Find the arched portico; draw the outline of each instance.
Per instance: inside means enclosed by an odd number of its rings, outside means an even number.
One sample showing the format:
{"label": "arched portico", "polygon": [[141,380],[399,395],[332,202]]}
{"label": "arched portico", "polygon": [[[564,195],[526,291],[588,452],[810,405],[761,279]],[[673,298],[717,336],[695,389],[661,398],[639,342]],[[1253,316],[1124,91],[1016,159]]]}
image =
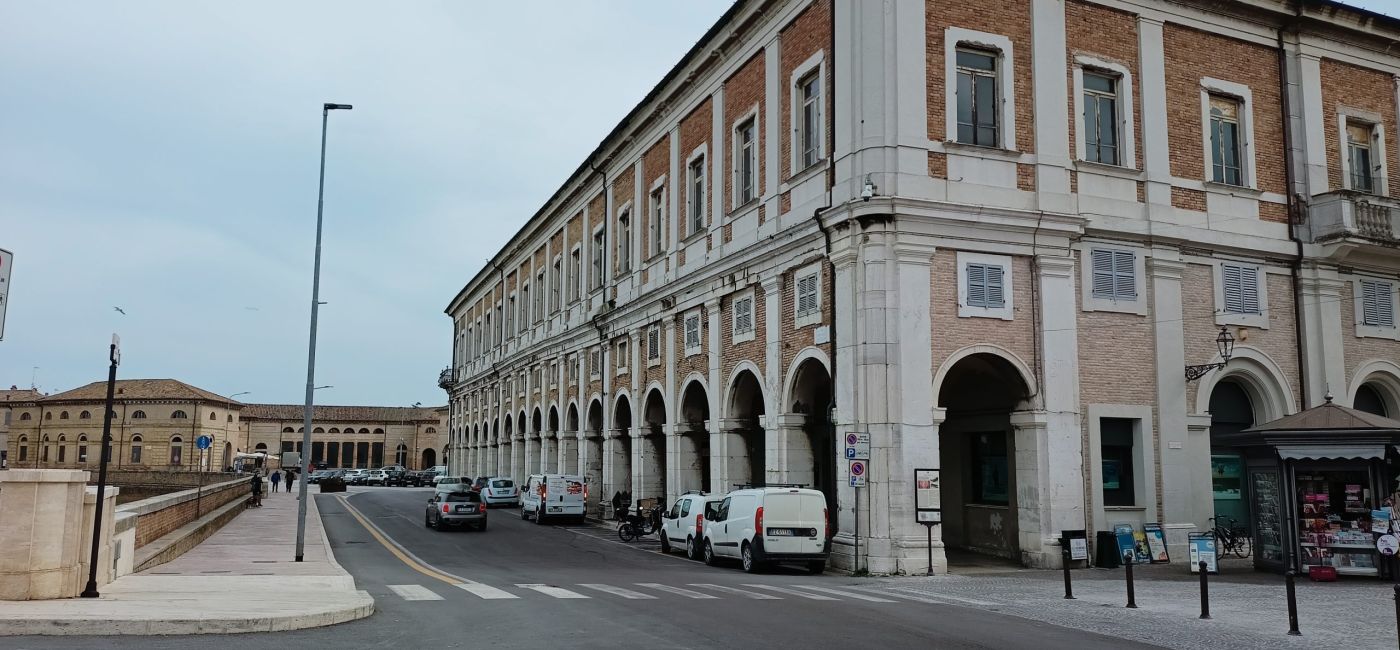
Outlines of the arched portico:
{"label": "arched portico", "polygon": [[[783,412],[767,438],[771,441],[778,438],[786,444],[779,445],[769,444],[768,474],[771,482],[807,484],[827,495],[829,512],[836,512],[837,484],[837,448],[831,416],[834,394],[827,356],[818,348],[810,348],[797,355],[789,372],[782,404]],[[774,458],[774,447],[783,455]]]}
{"label": "arched portico", "polygon": [[579,443],[580,423],[577,403],[571,401],[567,408],[563,429],[557,435],[558,456],[556,466],[558,472],[568,474],[579,474]]}
{"label": "arched portico", "polygon": [[1353,374],[1349,386],[1348,402],[1354,408],[1392,418],[1400,418],[1400,364],[1387,360],[1373,360],[1361,364]]}
{"label": "arched portico", "polygon": [[634,448],[634,490],[633,501],[646,498],[665,500],[667,496],[667,441],[668,434],[667,407],[660,385],[652,385],[646,394],[642,413],[643,417],[637,432],[638,444]]}
{"label": "arched portico", "polygon": [[540,471],[542,463],[543,439],[544,434],[543,427],[543,416],[540,408],[536,406],[533,410],[527,435],[525,450],[524,471],[518,480],[524,482],[529,475]]}
{"label": "arched portico", "polygon": [[596,397],[589,402],[585,426],[579,441],[579,465],[578,470],[584,477],[589,488],[586,506],[590,515],[601,516],[602,512],[599,504],[612,494],[604,494],[603,481],[604,421],[604,407],[600,398]]}
{"label": "arched portico", "polygon": [[726,394],[724,418],[720,424],[720,444],[711,446],[720,464],[719,489],[730,489],[736,485],[750,485],[761,484],[765,481],[766,453],[767,446],[764,429],[766,400],[757,367],[745,361],[735,369]]}
{"label": "arched portico", "polygon": [[676,468],[676,482],[673,497],[690,490],[712,491],[711,480],[710,435],[706,427],[710,416],[708,393],[702,378],[697,375],[688,378],[682,391],[674,440],[676,451],[673,463]]}
{"label": "arched portico", "polygon": [[599,496],[604,499],[630,506],[631,502],[633,481],[632,463],[633,451],[632,426],[633,418],[630,397],[624,392],[618,396],[613,408],[612,422],[603,442],[603,481],[604,495]]}
{"label": "arched portico", "polygon": [[550,405],[545,424],[546,428],[541,433],[540,461],[537,470],[533,470],[542,473],[554,473],[558,471],[558,441],[560,420],[559,411],[556,405]]}

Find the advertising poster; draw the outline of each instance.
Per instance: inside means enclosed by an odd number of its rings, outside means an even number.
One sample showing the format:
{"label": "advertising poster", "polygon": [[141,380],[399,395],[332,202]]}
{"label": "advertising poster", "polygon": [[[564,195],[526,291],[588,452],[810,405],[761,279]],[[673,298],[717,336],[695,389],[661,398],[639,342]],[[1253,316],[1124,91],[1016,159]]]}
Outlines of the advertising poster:
{"label": "advertising poster", "polygon": [[1116,524],[1114,527],[1115,538],[1117,543],[1119,560],[1123,561],[1131,554],[1133,563],[1139,562],[1137,558],[1136,543],[1132,524]]}
{"label": "advertising poster", "polygon": [[1160,523],[1145,523],[1144,530],[1151,563],[1169,563],[1169,557],[1165,541],[1164,532]]}
{"label": "advertising poster", "polygon": [[924,524],[941,523],[941,494],[939,470],[935,469],[915,469],[915,493],[916,517],[918,522]]}
{"label": "advertising poster", "polygon": [[1386,534],[1391,532],[1391,515],[1390,510],[1386,509],[1371,510],[1371,529],[1373,533]]}
{"label": "advertising poster", "polygon": [[1200,533],[1190,533],[1188,541],[1190,556],[1190,569],[1192,573],[1199,573],[1199,562],[1206,562],[1207,573],[1218,573],[1215,539],[1208,534]]}

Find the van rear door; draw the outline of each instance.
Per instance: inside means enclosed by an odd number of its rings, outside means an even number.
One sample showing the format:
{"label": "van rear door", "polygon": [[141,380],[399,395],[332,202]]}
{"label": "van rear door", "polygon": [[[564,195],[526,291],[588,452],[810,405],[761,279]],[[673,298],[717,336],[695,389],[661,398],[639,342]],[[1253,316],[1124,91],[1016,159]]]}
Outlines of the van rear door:
{"label": "van rear door", "polygon": [[550,514],[581,515],[584,511],[585,501],[583,477],[576,475],[549,475],[545,478],[547,482],[546,497],[547,502],[545,513]]}
{"label": "van rear door", "polygon": [[[769,493],[765,496],[763,524],[764,551],[777,554],[821,552],[821,537],[824,533],[823,509],[826,502],[820,493],[795,489]],[[814,547],[812,540],[818,541]]]}

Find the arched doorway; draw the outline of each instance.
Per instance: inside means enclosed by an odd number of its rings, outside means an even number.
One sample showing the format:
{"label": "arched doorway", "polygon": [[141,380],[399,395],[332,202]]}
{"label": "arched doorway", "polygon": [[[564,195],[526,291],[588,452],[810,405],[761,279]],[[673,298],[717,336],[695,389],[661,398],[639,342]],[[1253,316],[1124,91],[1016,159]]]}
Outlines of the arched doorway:
{"label": "arched doorway", "polygon": [[633,489],[632,478],[632,411],[629,398],[624,395],[619,397],[614,408],[612,426],[604,442],[603,475],[605,498],[616,500],[620,494],[623,505],[631,506]]}
{"label": "arched doorway", "polygon": [[436,450],[430,447],[424,449],[422,453],[422,467],[427,468],[431,468],[437,465],[437,457]]}
{"label": "arched doorway", "polygon": [[1381,392],[1371,382],[1358,387],[1353,403],[1353,408],[1369,413],[1386,417],[1390,417],[1386,404]]}
{"label": "arched doorway", "polygon": [[[487,461],[483,472],[490,476],[498,476],[502,474],[500,466],[500,447],[502,436],[501,420],[497,418],[492,423],[489,443],[487,447]],[[505,421],[505,437],[509,437],[510,421],[508,417]]]}
{"label": "arched doorway", "polygon": [[588,512],[595,515],[602,514],[599,505],[603,492],[604,410],[601,400],[595,399],[589,404],[584,437],[580,442],[579,456],[580,460],[578,471],[584,476],[586,484],[590,488],[587,495],[587,504]]}
{"label": "arched doorway", "polygon": [[400,442],[396,447],[394,464],[403,467],[407,467],[408,463],[408,448],[404,443]]}
{"label": "arched doorway", "polygon": [[226,442],[224,446],[223,459],[223,467],[226,469],[231,470],[234,462],[233,447],[231,442]]}
{"label": "arched doorway", "polygon": [[1211,418],[1211,472],[1215,517],[1229,517],[1241,522],[1247,522],[1249,510],[1245,492],[1245,481],[1243,457],[1238,450],[1214,443],[1219,436],[1239,432],[1256,424],[1256,408],[1245,385],[1238,378],[1228,377],[1219,381],[1212,390],[1208,408]]}
{"label": "arched doorway", "polygon": [[697,379],[689,382],[682,393],[676,439],[678,446],[676,458],[679,484],[676,488],[678,494],[691,490],[698,489],[708,493],[712,491],[709,434],[706,426],[710,416],[708,396],[703,384]]}
{"label": "arched doorway", "polygon": [[783,419],[778,425],[786,430],[800,429],[799,433],[788,437],[799,443],[810,459],[810,468],[793,467],[793,471],[800,470],[804,474],[792,482],[808,483],[826,495],[829,512],[836,512],[837,482],[837,456],[833,424],[830,418],[833,401],[833,391],[830,374],[825,364],[818,358],[810,357],[801,361],[795,370]]}
{"label": "arched doorway", "polygon": [[542,443],[543,427],[541,411],[537,406],[533,411],[528,437],[526,442],[525,463],[525,470],[519,479],[522,483],[531,474],[540,472],[542,464]]}
{"label": "arched doorway", "polygon": [[[1016,454],[1017,436],[1011,420],[1013,412],[1024,409],[1030,390],[1020,368],[1007,358],[993,352],[976,352],[957,360],[947,371],[938,387],[938,405],[946,410],[946,417],[939,429],[940,464],[942,469],[943,539],[945,546],[1021,561],[1019,515],[1022,504],[1018,503]],[[955,556],[950,554],[949,562],[955,562]]]}
{"label": "arched doorway", "polygon": [[554,473],[559,471],[559,453],[558,449],[559,433],[559,414],[557,406],[551,405],[547,419],[547,427],[543,433],[541,441],[541,456],[538,472],[543,473]]}
{"label": "arched doorway", "polygon": [[667,422],[665,401],[659,388],[654,388],[647,393],[644,404],[639,475],[641,485],[633,484],[637,489],[633,499],[656,498],[663,500],[667,499],[667,438],[665,429]]}
{"label": "arched doorway", "polygon": [[526,476],[525,469],[527,465],[527,422],[525,412],[521,410],[516,417],[516,430],[511,439],[511,460],[509,476],[519,484],[524,483]]}
{"label": "arched doorway", "polygon": [[560,472],[567,474],[578,474],[580,470],[578,459],[579,451],[578,437],[579,431],[579,412],[576,404],[570,403],[568,407],[564,428],[558,439],[559,454],[558,467]]}
{"label": "arched doorway", "polygon": [[765,432],[762,423],[765,413],[765,401],[761,385],[753,371],[747,368],[739,371],[731,383],[727,404],[724,439],[727,449],[721,450],[719,457],[724,458],[726,463],[721,480],[721,489],[728,489],[734,485],[761,485],[765,482],[766,452]]}

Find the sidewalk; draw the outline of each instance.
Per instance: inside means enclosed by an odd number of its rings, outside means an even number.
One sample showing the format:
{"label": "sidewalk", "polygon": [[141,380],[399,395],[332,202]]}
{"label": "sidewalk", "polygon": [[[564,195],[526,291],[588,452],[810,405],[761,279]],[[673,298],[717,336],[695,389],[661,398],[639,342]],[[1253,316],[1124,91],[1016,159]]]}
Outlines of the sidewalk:
{"label": "sidewalk", "polygon": [[1276,650],[1292,648],[1345,648],[1349,650],[1396,647],[1397,627],[1393,585],[1373,579],[1346,579],[1333,583],[1316,583],[1300,577],[1296,584],[1301,636],[1290,636],[1283,576],[1244,569],[1232,570],[1221,576],[1209,576],[1211,620],[1199,620],[1199,582],[1184,564],[1135,567],[1135,590],[1137,609],[1127,609],[1123,569],[1080,569],[1072,572],[1074,600],[1065,600],[1061,571],[1016,570],[1011,572],[871,579],[867,584],[952,604],[993,611],[1061,626],[1173,648],[1218,648]]}
{"label": "sidewalk", "polygon": [[101,598],[36,601],[0,601],[0,635],[146,635],[213,634],[279,631],[325,626],[366,617],[374,612],[373,600],[366,591],[357,590],[352,577],[334,561],[315,505],[314,494],[309,494],[303,563],[294,562],[296,531],[297,501],[294,494],[278,493],[265,495],[263,508],[246,510],[213,536],[173,561],[136,574],[125,576],[101,589]]}

